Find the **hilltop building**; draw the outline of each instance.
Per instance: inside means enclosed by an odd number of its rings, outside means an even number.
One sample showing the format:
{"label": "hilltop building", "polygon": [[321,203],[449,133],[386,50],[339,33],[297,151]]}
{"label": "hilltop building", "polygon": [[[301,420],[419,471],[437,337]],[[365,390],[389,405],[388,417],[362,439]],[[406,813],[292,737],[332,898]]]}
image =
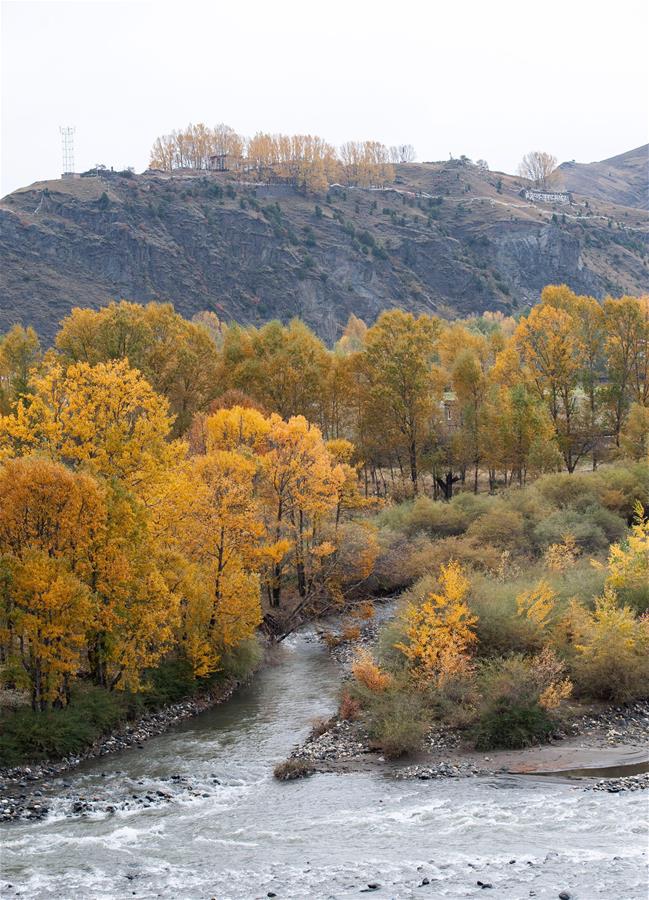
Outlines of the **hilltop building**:
{"label": "hilltop building", "polygon": [[572,204],[572,194],[568,191],[560,191],[543,188],[525,188],[519,192],[523,198],[532,202]]}

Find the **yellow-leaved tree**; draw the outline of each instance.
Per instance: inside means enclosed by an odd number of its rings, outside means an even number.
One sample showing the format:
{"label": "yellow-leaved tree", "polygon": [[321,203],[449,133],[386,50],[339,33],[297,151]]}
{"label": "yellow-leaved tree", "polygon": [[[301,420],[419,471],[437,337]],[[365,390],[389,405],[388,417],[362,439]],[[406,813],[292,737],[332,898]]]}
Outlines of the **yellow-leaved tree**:
{"label": "yellow-leaved tree", "polygon": [[93,624],[94,612],[91,593],[86,577],[91,567],[97,532],[102,528],[106,512],[105,492],[90,476],[71,472],[62,465],[45,459],[26,458],[4,462],[0,468],[0,564],[3,576],[1,580],[0,635],[5,661],[22,669],[30,690],[33,709],[46,709],[51,703],[65,704],[69,698],[71,683],[79,668],[87,630]]}
{"label": "yellow-leaved tree", "polygon": [[579,688],[588,695],[618,702],[623,702],[635,697],[644,695],[649,678],[649,614],[637,617],[629,606],[620,603],[613,589],[607,586],[602,597],[597,599],[594,612],[579,616],[576,626],[574,641],[577,655],[574,662],[575,680]]}
{"label": "yellow-leaved tree", "polygon": [[33,378],[30,384],[32,395],[30,404],[19,401],[14,413],[0,418],[0,455],[16,456],[39,451],[74,466],[82,465],[93,473],[120,480],[129,488],[142,495],[162,471],[175,463],[184,451],[184,446],[168,441],[171,425],[167,401],[156,393],[138,371],[130,368],[125,360],[92,365],[81,363],[65,367],[53,360],[44,373]]}
{"label": "yellow-leaved tree", "polygon": [[649,596],[649,520],[646,516],[644,508],[640,501],[636,501],[634,508],[635,519],[625,542],[612,544],[609,550],[607,567],[608,573],[606,585],[618,593],[640,602],[642,607],[647,608]]}
{"label": "yellow-leaved tree", "polygon": [[441,568],[439,576],[441,592],[431,592],[421,605],[410,604],[405,613],[406,641],[396,645],[408,659],[415,677],[424,681],[433,681],[440,684],[450,677],[468,672],[471,667],[471,652],[478,639],[473,629],[478,619],[471,613],[466,601],[470,590],[470,583],[459,562],[453,560]]}
{"label": "yellow-leaved tree", "polygon": [[572,473],[583,455],[590,450],[592,442],[591,431],[577,400],[585,352],[575,319],[563,309],[546,304],[540,304],[532,309],[529,315],[521,320],[514,336],[514,341],[526,366],[530,382],[541,400],[546,404],[553,423],[557,439],[567,470]]}
{"label": "yellow-leaved tree", "polygon": [[[333,466],[319,429],[309,424],[303,416],[297,416],[285,421],[274,413],[269,420],[270,427],[265,450],[260,460],[262,479],[261,492],[265,523],[270,544],[278,545],[283,539],[288,541],[295,568],[299,596],[304,600],[307,596],[324,558],[334,552],[333,544],[318,541],[318,526],[325,514],[335,509],[338,501],[338,492],[343,479],[343,473]],[[274,559],[267,577],[271,606],[280,607],[285,566],[285,559]]]}
{"label": "yellow-leaved tree", "polygon": [[194,460],[190,469],[194,490],[189,540],[193,542],[191,555],[200,565],[209,588],[209,614],[207,618],[205,637],[214,655],[216,664],[222,651],[233,647],[242,640],[253,635],[262,619],[258,570],[260,541],[264,530],[254,492],[254,481],[257,469],[255,462],[234,451],[220,450]]}

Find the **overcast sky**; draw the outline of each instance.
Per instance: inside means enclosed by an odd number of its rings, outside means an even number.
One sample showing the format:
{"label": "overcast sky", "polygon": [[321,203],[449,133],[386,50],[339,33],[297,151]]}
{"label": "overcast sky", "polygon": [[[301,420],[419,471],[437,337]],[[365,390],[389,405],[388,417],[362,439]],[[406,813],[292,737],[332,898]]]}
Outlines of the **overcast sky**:
{"label": "overcast sky", "polygon": [[337,144],[349,139],[375,139],[388,143],[413,143],[420,161],[464,155],[486,159],[492,168],[513,172],[524,152],[535,148],[550,151],[559,158],[590,162],[623,152],[649,141],[649,29],[647,0],[542,0],[462,0],[444,3],[431,0],[250,0],[73,2],[2,2],[2,194],[34,181],[57,177],[61,171],[60,125],[75,125],[76,171],[98,164],[145,169],[153,138],[190,122],[227,123],[245,135],[259,130],[316,133]]}

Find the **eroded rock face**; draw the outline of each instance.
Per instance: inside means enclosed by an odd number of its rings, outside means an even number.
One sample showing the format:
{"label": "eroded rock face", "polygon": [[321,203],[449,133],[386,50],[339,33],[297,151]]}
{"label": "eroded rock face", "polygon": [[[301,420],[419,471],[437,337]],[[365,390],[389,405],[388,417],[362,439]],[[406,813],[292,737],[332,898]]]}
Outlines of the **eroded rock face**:
{"label": "eroded rock face", "polygon": [[565,282],[578,292],[595,294],[646,291],[649,278],[643,255],[647,249],[646,227],[637,226],[638,211],[630,211],[623,225],[612,227],[593,205],[565,214],[520,201],[515,182],[448,163],[406,167],[396,190],[335,189],[328,198],[308,197],[283,185],[281,191],[228,182],[223,176],[201,174],[173,178],[150,175],[123,177],[109,172],[96,177],[38,183],[6,197],[0,206],[0,251],[2,255],[2,287],[0,295],[0,332],[16,321],[34,325],[45,340],[52,340],[61,318],[75,305],[96,307],[116,298],[170,301],[186,317],[210,308],[222,318],[257,324],[299,315],[327,341],[336,340],[351,311],[370,322],[384,309],[394,306],[446,315],[465,315],[490,309],[509,312],[535,301],[545,284]]}

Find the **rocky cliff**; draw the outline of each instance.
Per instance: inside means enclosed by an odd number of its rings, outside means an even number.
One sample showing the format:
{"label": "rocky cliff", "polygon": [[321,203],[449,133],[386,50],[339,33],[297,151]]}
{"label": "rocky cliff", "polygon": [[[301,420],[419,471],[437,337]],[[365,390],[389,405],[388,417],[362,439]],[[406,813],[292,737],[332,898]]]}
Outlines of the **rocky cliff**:
{"label": "rocky cliff", "polygon": [[463,161],[398,166],[396,183],[383,190],[331,186],[326,196],[305,196],[286,184],[240,184],[226,173],[124,174],[102,171],[85,177],[32,184],[6,197],[0,205],[0,245],[1,251],[0,332],[16,321],[34,325],[45,340],[52,340],[59,321],[74,306],[99,306],[114,298],[170,300],[186,317],[208,308],[227,320],[260,323],[276,316],[284,321],[298,314],[327,340],[334,340],[351,312],[371,322],[382,309],[395,306],[449,316],[489,310],[515,311],[535,301],[546,283],[565,282],[577,291],[596,294],[648,291],[649,231],[644,211],[578,195],[571,207],[530,204],[518,195],[522,185],[514,177],[486,171]]}

